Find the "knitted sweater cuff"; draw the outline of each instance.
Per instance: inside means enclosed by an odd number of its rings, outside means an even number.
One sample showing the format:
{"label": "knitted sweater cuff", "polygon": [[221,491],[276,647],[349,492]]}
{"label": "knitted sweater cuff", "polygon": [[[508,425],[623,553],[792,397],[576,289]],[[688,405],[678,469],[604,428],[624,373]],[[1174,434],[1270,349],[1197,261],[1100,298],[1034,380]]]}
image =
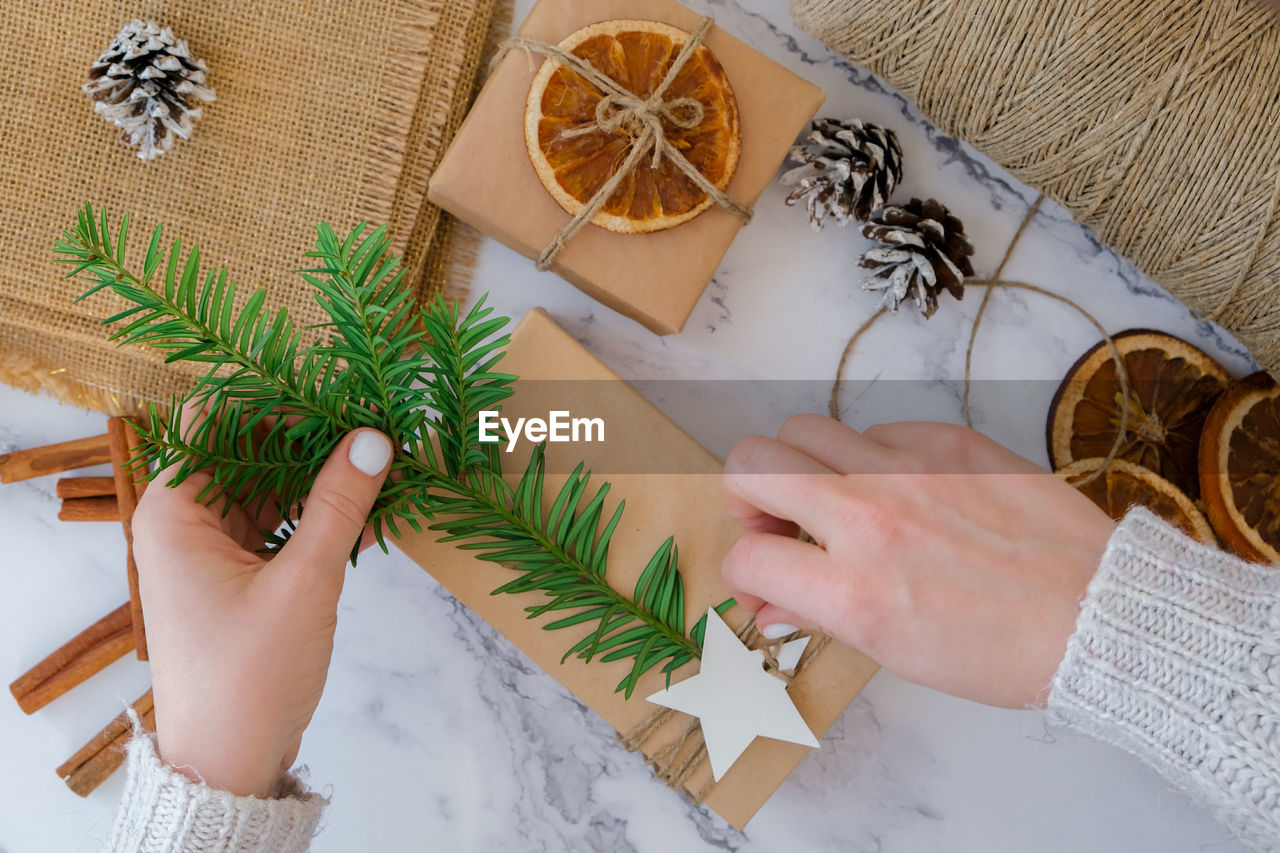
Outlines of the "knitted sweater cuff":
{"label": "knitted sweater cuff", "polygon": [[193,781],[160,761],[152,735],[141,733],[135,719],[135,734],[128,745],[125,792],[107,850],[111,853],[248,853],[254,851],[301,853],[308,850],[326,801],[318,794],[308,793],[296,776],[285,775],[279,788],[280,799],[243,798]]}
{"label": "knitted sweater cuff", "polygon": [[1205,804],[1225,825],[1253,847],[1270,849],[1280,835],[1280,603],[1280,571],[1240,560],[1218,550],[1198,544],[1144,509],[1133,509],[1115,530],[1081,607],[1076,628],[1050,690],[1049,712],[1057,721],[1132,752]]}

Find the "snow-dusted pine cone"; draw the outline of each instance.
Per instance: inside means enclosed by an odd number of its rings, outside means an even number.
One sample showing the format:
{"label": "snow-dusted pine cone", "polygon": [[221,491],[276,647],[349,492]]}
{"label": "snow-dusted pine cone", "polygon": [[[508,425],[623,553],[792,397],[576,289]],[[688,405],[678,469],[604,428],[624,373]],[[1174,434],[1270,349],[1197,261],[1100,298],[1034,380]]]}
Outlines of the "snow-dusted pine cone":
{"label": "snow-dusted pine cone", "polygon": [[892,130],[855,119],[837,119],[823,118],[813,121],[813,128],[802,143],[793,147],[788,156],[789,162],[800,164],[781,175],[783,185],[795,187],[785,201],[790,206],[803,199],[808,209],[812,228],[818,232],[829,215],[842,227],[854,220],[866,222],[873,211],[886,204],[895,186],[902,179],[902,152],[895,134]]}
{"label": "snow-dusted pine cone", "polygon": [[938,308],[938,295],[945,288],[957,299],[962,298],[964,278],[974,274],[970,259],[974,249],[965,234],[962,222],[934,198],[923,201],[913,198],[908,204],[888,206],[876,212],[862,230],[865,237],[885,245],[864,253],[861,266],[876,272],[860,284],[864,290],[884,292],[880,304],[895,312],[905,299],[911,298],[926,318]]}
{"label": "snow-dusted pine cone", "polygon": [[123,27],[108,48],[90,68],[88,81],[83,88],[95,101],[95,112],[121,129],[121,142],[139,147],[138,158],[149,160],[172,149],[175,137],[190,138],[194,121],[203,115],[199,103],[215,101],[215,91],[205,85],[208,70],[204,63],[192,57],[185,41],[177,40],[170,28],[162,28],[153,22],[136,19]]}

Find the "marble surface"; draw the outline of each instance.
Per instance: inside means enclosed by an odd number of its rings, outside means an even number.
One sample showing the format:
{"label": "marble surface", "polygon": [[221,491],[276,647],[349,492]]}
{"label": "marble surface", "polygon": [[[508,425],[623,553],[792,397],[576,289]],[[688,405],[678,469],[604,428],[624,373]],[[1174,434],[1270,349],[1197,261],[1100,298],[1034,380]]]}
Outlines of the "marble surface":
{"label": "marble surface", "polygon": [[[990,710],[879,674],[743,833],[656,783],[641,761],[618,746],[610,729],[403,556],[373,556],[348,575],[329,686],[302,748],[314,785],[334,798],[314,850],[613,851],[1179,851],[1240,849],[1204,814],[1130,757],[1108,747],[1050,731],[1039,713]],[[540,304],[591,351],[651,395],[675,420],[721,455],[741,433],[773,430],[794,410],[824,411],[829,378],[847,336],[874,308],[875,298],[854,288],[863,241],[850,230],[811,234],[802,211],[784,206],[776,185],[759,201],[755,222],[732,247],[681,336],[658,338],[490,241],[482,249],[475,287],[511,316]],[[977,247],[975,267],[990,274],[1035,194],[986,159],[928,125],[901,96],[796,30],[779,0],[690,0],[731,32],[826,90],[825,114],[858,116],[899,130],[908,171],[898,197],[934,194],[962,217]],[[0,597],[0,672],[13,677],[126,598],[122,542],[114,525],[65,526],[57,522],[52,477],[0,488],[0,536],[6,544],[6,595]],[[146,665],[125,659],[29,719],[9,700],[0,703],[0,853],[91,850],[106,837],[121,790],[119,774],[85,801],[70,794],[51,770],[149,685]],[[1067,308],[1034,295],[1003,292],[995,295],[975,358],[975,376],[1009,381],[982,383],[975,390],[975,423],[999,441],[1044,464],[1043,418],[1057,378],[1096,338],[1093,328]],[[1076,299],[1114,331],[1136,326],[1159,328],[1194,341],[1241,375],[1252,368],[1246,352],[1218,327],[1195,323],[1182,306],[1050,203],[1031,225],[1007,272]],[[910,310],[872,330],[847,375],[865,381],[845,419],[856,426],[903,415],[958,420],[965,336],[979,300],[976,293],[925,321]],[[0,452],[100,431],[101,417],[0,387]],[[757,380],[727,423],[703,399],[651,380],[705,377]]]}

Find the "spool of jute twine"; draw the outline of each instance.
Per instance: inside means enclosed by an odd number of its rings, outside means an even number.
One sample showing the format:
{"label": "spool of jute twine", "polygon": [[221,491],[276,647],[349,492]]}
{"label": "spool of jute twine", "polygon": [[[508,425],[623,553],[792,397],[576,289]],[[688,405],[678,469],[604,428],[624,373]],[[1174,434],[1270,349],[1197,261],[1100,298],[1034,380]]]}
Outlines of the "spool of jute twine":
{"label": "spool of jute twine", "polygon": [[792,14],[800,27],[890,82],[944,132],[963,138],[1009,170],[1015,177],[1054,199],[1203,318],[1215,320],[1238,337],[1273,376],[1280,371],[1280,20],[1251,0],[886,0],[872,4],[833,0],[791,0]]}
{"label": "spool of jute twine", "polygon": [[556,45],[523,36],[516,36],[503,41],[491,64],[492,69],[510,50],[521,49],[528,53],[532,72],[532,53],[538,53],[578,74],[595,86],[603,95],[596,105],[594,120],[561,132],[564,138],[595,132],[614,133],[631,126],[644,128],[632,144],[628,157],[568,221],[539,255],[536,264],[539,270],[547,270],[568,242],[600,212],[625,179],[648,159],[650,168],[656,168],[667,158],[717,205],[735,214],[745,224],[751,220],[751,210],[711,183],[666,137],[665,125],[686,129],[697,127],[704,119],[704,108],[697,99],[686,97],[667,99],[664,94],[702,42],[715,21],[705,16],[680,49],[658,85],[648,94],[629,91],[592,64]]}
{"label": "spool of jute twine", "polygon": [[[685,785],[709,759],[699,720],[688,716],[674,739],[643,757],[658,779],[677,791],[682,791],[694,803],[702,803],[714,787],[714,781],[709,780],[697,790],[691,792]],[[753,615],[735,633],[748,648],[759,648],[763,655],[766,669],[789,684],[809,665],[829,642],[830,638],[822,633],[814,635],[793,669],[781,671],[777,657],[780,648],[789,638],[766,641],[756,628]],[[617,732],[617,739],[629,751],[642,751],[672,720],[686,715],[668,708],[658,708],[627,733]]]}

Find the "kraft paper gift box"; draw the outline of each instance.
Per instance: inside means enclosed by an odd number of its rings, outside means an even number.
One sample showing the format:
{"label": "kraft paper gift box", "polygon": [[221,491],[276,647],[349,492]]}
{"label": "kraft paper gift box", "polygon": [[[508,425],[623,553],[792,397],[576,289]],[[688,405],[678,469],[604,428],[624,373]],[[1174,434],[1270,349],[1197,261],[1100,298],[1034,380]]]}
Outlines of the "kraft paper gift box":
{"label": "kraft paper gift box", "polygon": [[[517,49],[507,54],[494,70],[431,179],[427,198],[463,221],[530,258],[536,258],[570,218],[539,182],[525,146],[523,127],[525,102],[534,74],[544,57]],[[692,220],[667,230],[646,234],[618,234],[590,224],[574,237],[556,259],[552,270],[597,300],[662,334],[679,333],[743,223],[728,210],[713,206]],[[774,176],[789,149],[823,101],[822,91],[715,26],[703,41],[721,63],[738,102],[742,153],[727,193],[750,208]],[[672,0],[540,0],[519,30],[519,34],[554,44],[586,25],[612,19],[656,20],[691,32],[702,18]]]}
{"label": "kraft paper gift box", "polygon": [[[612,483],[604,514],[607,518],[622,499],[627,505],[610,547],[606,577],[614,588],[630,594],[648,557],[668,536],[675,535],[686,592],[686,624],[691,625],[711,606],[730,596],[720,581],[720,562],[742,532],[723,510],[720,482],[721,462],[586,351],[538,308],[521,319],[499,369],[521,377],[503,408],[503,418],[538,417],[560,410],[604,420],[605,442],[547,443],[547,482],[543,500],[548,505],[579,460],[594,474],[592,483]],[[644,699],[665,685],[657,667],[645,675],[629,700],[614,689],[633,664],[627,659],[608,663],[561,657],[588,629],[543,630],[548,617],[528,619],[525,608],[546,601],[542,593],[490,594],[513,577],[512,571],[436,540],[442,535],[426,532],[397,539],[399,548],[618,731],[627,734],[658,708]],[[800,669],[788,691],[809,728],[820,737],[872,676],[877,666],[863,654],[831,640]],[[742,828],[810,750],[795,744],[758,737],[707,795],[704,803],[737,828]],[[647,756],[673,741],[691,719],[678,713],[642,747]],[[512,453],[501,453],[505,478],[515,483],[529,458],[530,443],[519,442]],[[702,791],[712,775],[705,760],[684,786],[692,793]],[[736,606],[724,615],[730,627],[738,628],[750,615]],[[696,661],[673,673],[673,684],[697,672]]]}

